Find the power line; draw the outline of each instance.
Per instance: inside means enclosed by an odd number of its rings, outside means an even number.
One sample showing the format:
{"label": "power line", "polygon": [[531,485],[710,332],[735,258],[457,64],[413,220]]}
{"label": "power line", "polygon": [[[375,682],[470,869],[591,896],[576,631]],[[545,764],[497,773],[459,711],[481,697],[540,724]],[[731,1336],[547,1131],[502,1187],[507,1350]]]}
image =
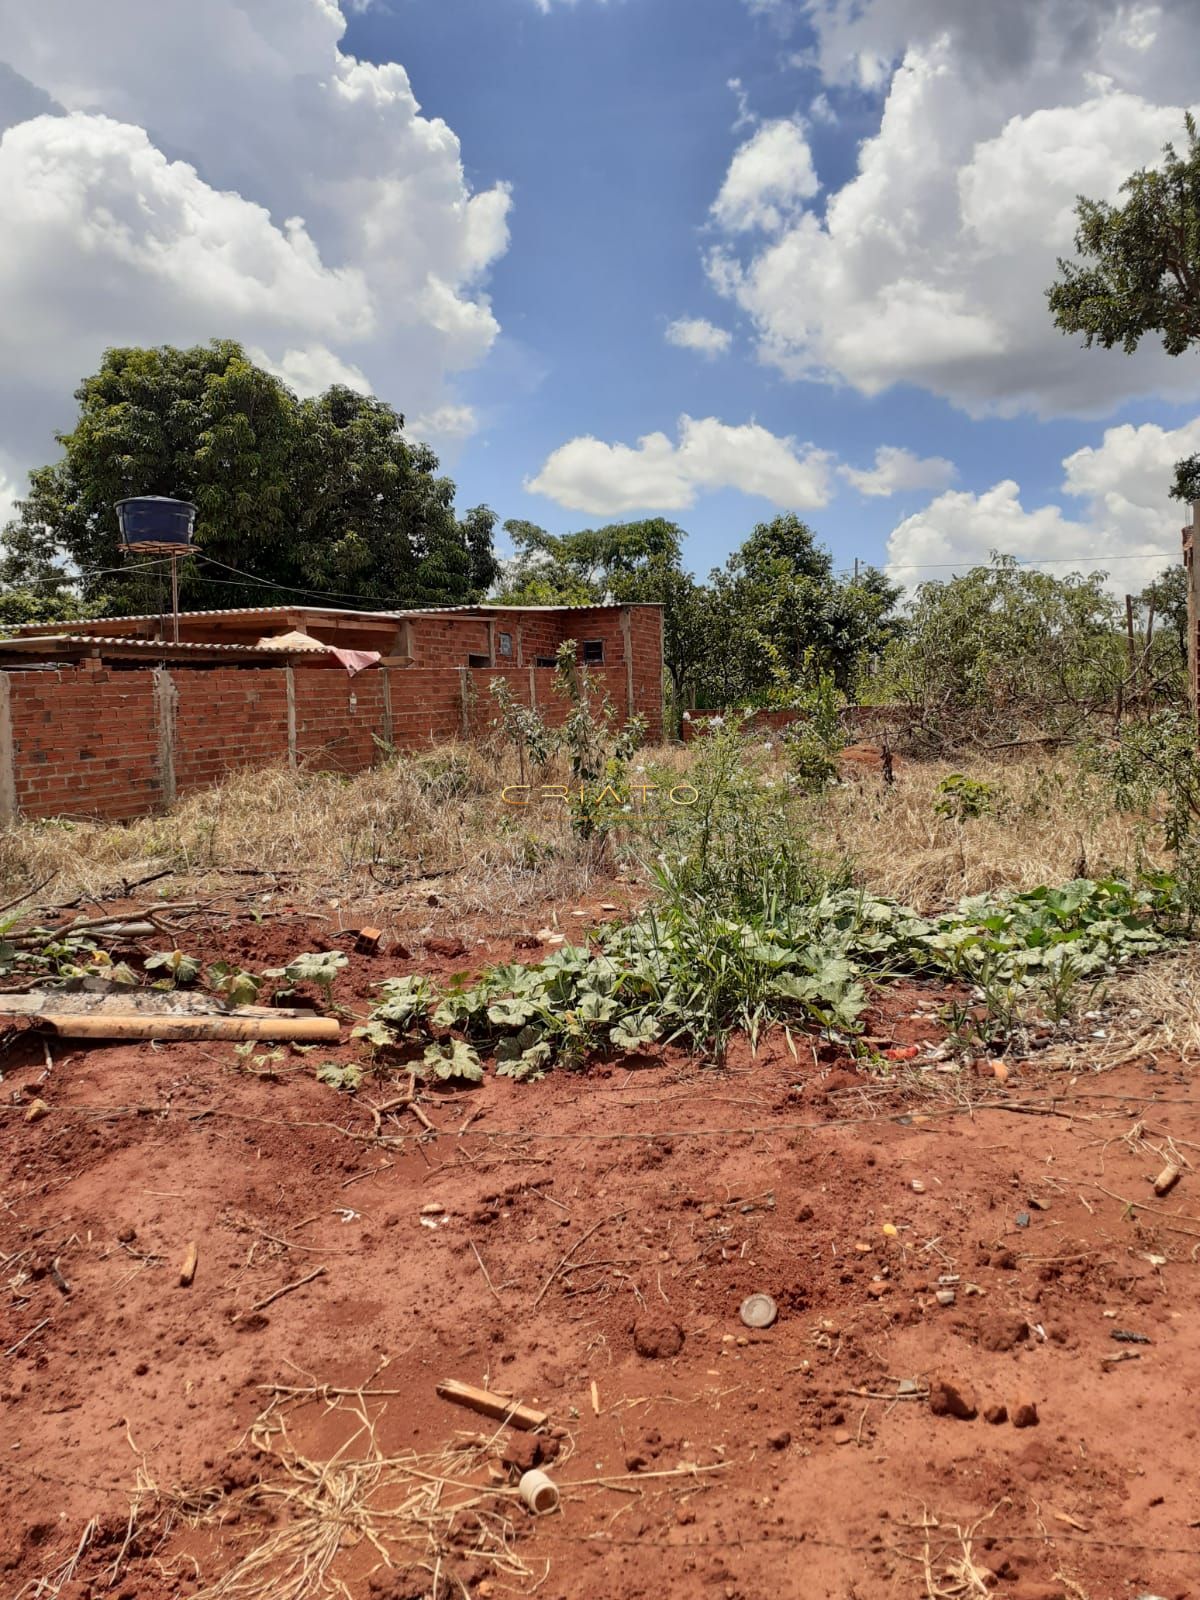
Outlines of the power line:
{"label": "power line", "polygon": [[[328,590],[312,590],[281,584],[249,574],[196,550],[193,552],[200,561],[236,575],[245,581],[257,586],[295,595],[321,599],[345,599],[368,603],[377,608],[398,604],[378,595],[367,596]],[[209,578],[205,582],[227,584],[228,580]],[[241,585],[228,584],[233,588]]]}
{"label": "power line", "polygon": [[33,577],[12,586],[14,590],[26,589],[42,585],[68,587],[96,577],[148,570],[167,565],[167,559],[161,558],[147,562],[92,569],[56,576]]}
{"label": "power line", "polygon": [[[1180,552],[1165,550],[1153,550],[1139,553],[1115,553],[1087,556],[1048,558],[1015,558],[1018,566],[1038,566],[1056,564],[1073,566],[1085,562],[1142,561],[1157,558],[1178,558]],[[1007,563],[970,562],[968,557],[957,561],[907,563],[884,561],[877,570],[903,570],[958,569],[968,565],[973,570],[1007,570]],[[839,577],[851,575],[852,568],[837,569]]]}

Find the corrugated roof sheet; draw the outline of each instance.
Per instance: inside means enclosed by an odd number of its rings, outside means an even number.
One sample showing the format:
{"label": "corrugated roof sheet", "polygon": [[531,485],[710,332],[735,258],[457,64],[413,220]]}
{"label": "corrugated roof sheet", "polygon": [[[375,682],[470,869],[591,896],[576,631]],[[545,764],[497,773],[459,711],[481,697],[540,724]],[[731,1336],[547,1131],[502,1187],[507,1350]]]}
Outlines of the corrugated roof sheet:
{"label": "corrugated roof sheet", "polygon": [[157,654],[181,652],[246,654],[251,655],[290,655],[307,651],[324,652],[325,647],[319,644],[312,646],[247,644],[210,642],[151,640],[130,636],[111,636],[73,633],[69,634],[46,634],[0,639],[0,653],[6,650],[19,650],[33,653],[40,647],[73,645],[134,651],[143,654]]}
{"label": "corrugated roof sheet", "polygon": [[[416,617],[464,614],[482,615],[492,612],[563,612],[620,609],[620,603],[517,606],[494,602],[376,611],[354,610],[316,605],[287,605],[210,609],[180,612],[181,620],[247,617],[285,617],[292,614],[320,615],[365,621],[390,622]],[[161,614],[156,612],[114,617],[106,616],[76,619],[75,626],[89,626],[103,622],[122,624],[160,621]],[[25,623],[13,630],[17,636],[37,635],[44,638],[45,623]],[[658,605],[658,602],[631,602],[638,605]]]}

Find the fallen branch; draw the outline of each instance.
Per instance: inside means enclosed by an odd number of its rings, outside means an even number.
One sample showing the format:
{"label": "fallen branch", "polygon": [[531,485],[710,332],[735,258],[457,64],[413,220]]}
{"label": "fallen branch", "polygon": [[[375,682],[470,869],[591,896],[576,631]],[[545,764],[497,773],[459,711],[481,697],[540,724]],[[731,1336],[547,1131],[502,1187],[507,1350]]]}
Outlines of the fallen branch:
{"label": "fallen branch", "polygon": [[235,1315],[235,1321],[243,1317],[261,1311],[282,1297],[326,1274],[327,1268],[322,1264],[303,1277],[281,1287],[252,1305],[246,1312],[240,1312]]}
{"label": "fallen branch", "polygon": [[555,1266],[543,1284],[533,1303],[534,1309],[538,1306],[561,1271],[574,1253],[595,1233],[608,1222],[617,1220],[625,1215],[626,1211],[622,1210],[599,1220],[579,1237]]}

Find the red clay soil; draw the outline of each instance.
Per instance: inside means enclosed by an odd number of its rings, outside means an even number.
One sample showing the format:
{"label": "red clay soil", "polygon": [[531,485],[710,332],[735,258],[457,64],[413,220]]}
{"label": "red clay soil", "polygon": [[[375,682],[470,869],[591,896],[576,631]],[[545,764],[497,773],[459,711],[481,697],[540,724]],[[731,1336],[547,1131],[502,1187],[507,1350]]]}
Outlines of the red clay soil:
{"label": "red clay soil", "polygon": [[[531,1592],[547,1597],[713,1596],[725,1600],[898,1600],[993,1593],[1010,1600],[1200,1595],[1200,1474],[1195,1396],[1200,1390],[1200,1174],[1189,1169],[1165,1199],[1151,1188],[1167,1133],[1186,1157],[1200,1151],[1200,1107],[1186,1069],[1166,1063],[1041,1082],[1028,1067],[1003,1084],[946,1073],[947,1097],[905,1098],[823,1052],[735,1048],[724,1070],[649,1055],[523,1086],[490,1077],[479,1090],[421,1096],[433,1133],[403,1108],[371,1116],[397,1089],[369,1078],[354,1098],[314,1081],[319,1060],[354,1060],[354,1046],[252,1062],[215,1043],[51,1049],[26,1033],[4,1054],[0,1146],[0,1591],[73,1599],[197,1595],[297,1513],[252,1486],[284,1483],[278,1459],[247,1443],[247,1430],[284,1387],[364,1389],[380,1452],[438,1452],[497,1426],[437,1396],[447,1377],[499,1391],[547,1412],[561,1512],[535,1518],[516,1501],[501,1458],[541,1449],[500,1430],[492,1472],[475,1470],[479,1499],[436,1551],[392,1545],[394,1568],[349,1524],[331,1572],[354,1600]],[[291,1442],[314,1461],[330,1458],[359,1428],[345,1396],[284,1403]],[[907,985],[890,993],[873,1030],[901,1045],[930,1032],[931,991]],[[349,1006],[387,972],[464,964],[414,951],[410,960],[355,957],[337,992]],[[245,923],[205,950],[261,963],[280,931]],[[510,1523],[510,1552],[525,1580],[479,1556],[481,1516]],[[738,1307],[755,1291],[774,1297],[779,1319],[761,1332],[742,1325]],[[179,1283],[189,1243],[199,1247],[194,1282]]]}

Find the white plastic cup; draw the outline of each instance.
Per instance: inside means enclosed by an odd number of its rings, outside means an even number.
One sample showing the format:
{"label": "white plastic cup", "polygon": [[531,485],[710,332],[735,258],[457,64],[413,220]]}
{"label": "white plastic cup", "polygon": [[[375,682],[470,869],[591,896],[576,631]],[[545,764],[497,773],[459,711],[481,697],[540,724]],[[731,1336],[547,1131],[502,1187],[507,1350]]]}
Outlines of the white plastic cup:
{"label": "white plastic cup", "polygon": [[523,1474],[518,1483],[518,1490],[523,1501],[534,1514],[547,1514],[557,1509],[559,1504],[559,1492],[557,1486],[550,1477],[539,1469],[531,1469]]}

